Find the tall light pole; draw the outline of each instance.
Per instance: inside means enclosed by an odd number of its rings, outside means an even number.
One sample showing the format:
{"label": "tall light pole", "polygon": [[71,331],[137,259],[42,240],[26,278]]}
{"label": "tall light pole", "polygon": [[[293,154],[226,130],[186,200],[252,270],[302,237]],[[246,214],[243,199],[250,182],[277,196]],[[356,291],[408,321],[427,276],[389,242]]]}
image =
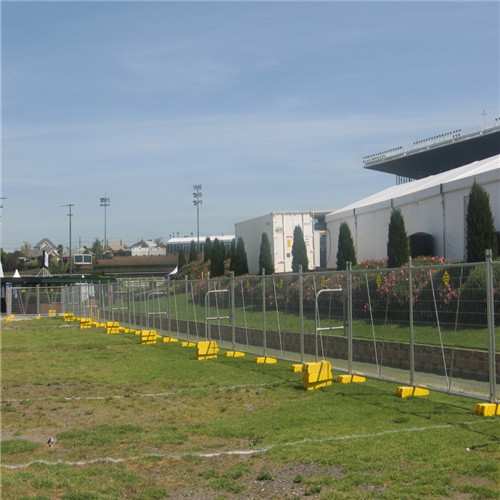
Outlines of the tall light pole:
{"label": "tall light pole", "polygon": [[104,234],[103,249],[103,253],[107,244],[106,227],[106,211],[108,206],[110,206],[110,198],[106,196],[105,192],[105,196],[100,198],[100,206],[105,208],[104,209]]}
{"label": "tall light pole", "polygon": [[67,214],[69,218],[69,253],[70,273],[70,278],[72,275],[72,265],[73,267],[72,258],[72,250],[71,229],[71,219],[74,214],[72,212],[72,208],[75,204],[69,204],[65,205],[61,205],[61,207],[68,207],[69,209],[69,213]]}
{"label": "tall light pole", "polygon": [[197,209],[197,248],[199,254],[200,252],[199,229],[199,207],[202,203],[202,191],[201,193],[202,185],[200,184],[196,184],[198,185],[193,185],[193,189],[195,190],[193,193],[193,198],[194,196],[193,203]]}

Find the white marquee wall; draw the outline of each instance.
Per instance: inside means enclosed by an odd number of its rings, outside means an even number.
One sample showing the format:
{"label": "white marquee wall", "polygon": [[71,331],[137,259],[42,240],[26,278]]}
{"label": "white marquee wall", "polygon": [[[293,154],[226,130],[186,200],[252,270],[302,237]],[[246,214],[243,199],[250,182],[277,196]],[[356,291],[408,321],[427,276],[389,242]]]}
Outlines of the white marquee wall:
{"label": "white marquee wall", "polygon": [[500,231],[500,154],[456,169],[405,184],[392,187],[336,211],[326,216],[328,234],[327,243],[328,267],[335,268],[339,229],[341,222],[348,222],[354,241],[358,261],[386,258],[388,227],[392,208],[399,208],[403,215],[408,236],[421,231],[433,235],[435,254],[450,259],[464,259],[466,255],[465,234],[465,217],[467,200],[474,180],[481,184],[488,193],[497,231]]}

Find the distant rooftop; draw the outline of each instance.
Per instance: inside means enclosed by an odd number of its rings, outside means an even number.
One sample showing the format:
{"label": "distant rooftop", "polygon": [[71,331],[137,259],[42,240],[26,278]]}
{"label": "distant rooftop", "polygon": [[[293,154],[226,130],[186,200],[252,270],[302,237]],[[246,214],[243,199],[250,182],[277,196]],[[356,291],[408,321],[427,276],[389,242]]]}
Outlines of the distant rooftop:
{"label": "distant rooftop", "polygon": [[363,164],[366,168],[396,175],[400,179],[419,179],[446,171],[500,154],[500,118],[496,118],[494,123],[478,128],[465,131],[457,130],[414,142],[412,146],[407,148],[398,147],[363,157]]}

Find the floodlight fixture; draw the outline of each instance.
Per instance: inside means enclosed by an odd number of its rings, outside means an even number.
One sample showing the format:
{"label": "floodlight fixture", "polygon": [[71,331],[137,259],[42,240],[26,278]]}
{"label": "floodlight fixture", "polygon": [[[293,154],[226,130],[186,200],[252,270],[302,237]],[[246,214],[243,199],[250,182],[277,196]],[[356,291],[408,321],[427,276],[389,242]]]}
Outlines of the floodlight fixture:
{"label": "floodlight fixture", "polygon": [[202,203],[202,191],[201,193],[202,186],[201,184],[197,184],[192,186],[195,191],[193,193],[193,203],[197,210],[197,245],[198,253],[200,253],[199,229],[199,207]]}

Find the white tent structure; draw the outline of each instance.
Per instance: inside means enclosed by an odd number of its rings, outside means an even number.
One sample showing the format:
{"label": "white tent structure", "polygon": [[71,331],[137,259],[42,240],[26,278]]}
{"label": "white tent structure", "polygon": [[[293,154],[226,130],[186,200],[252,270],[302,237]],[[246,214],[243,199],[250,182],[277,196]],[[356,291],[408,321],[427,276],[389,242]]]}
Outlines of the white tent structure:
{"label": "white tent structure", "polygon": [[381,259],[387,256],[388,225],[393,207],[400,209],[404,218],[407,234],[426,233],[432,235],[434,242],[434,254],[450,259],[464,259],[466,255],[466,212],[470,190],[475,180],[488,192],[497,232],[500,232],[500,154],[455,169],[404,184],[394,186],[326,215],[327,235],[327,266],[335,269],[338,244],[339,227],[344,221],[348,224],[353,238],[358,262],[370,259]]}

